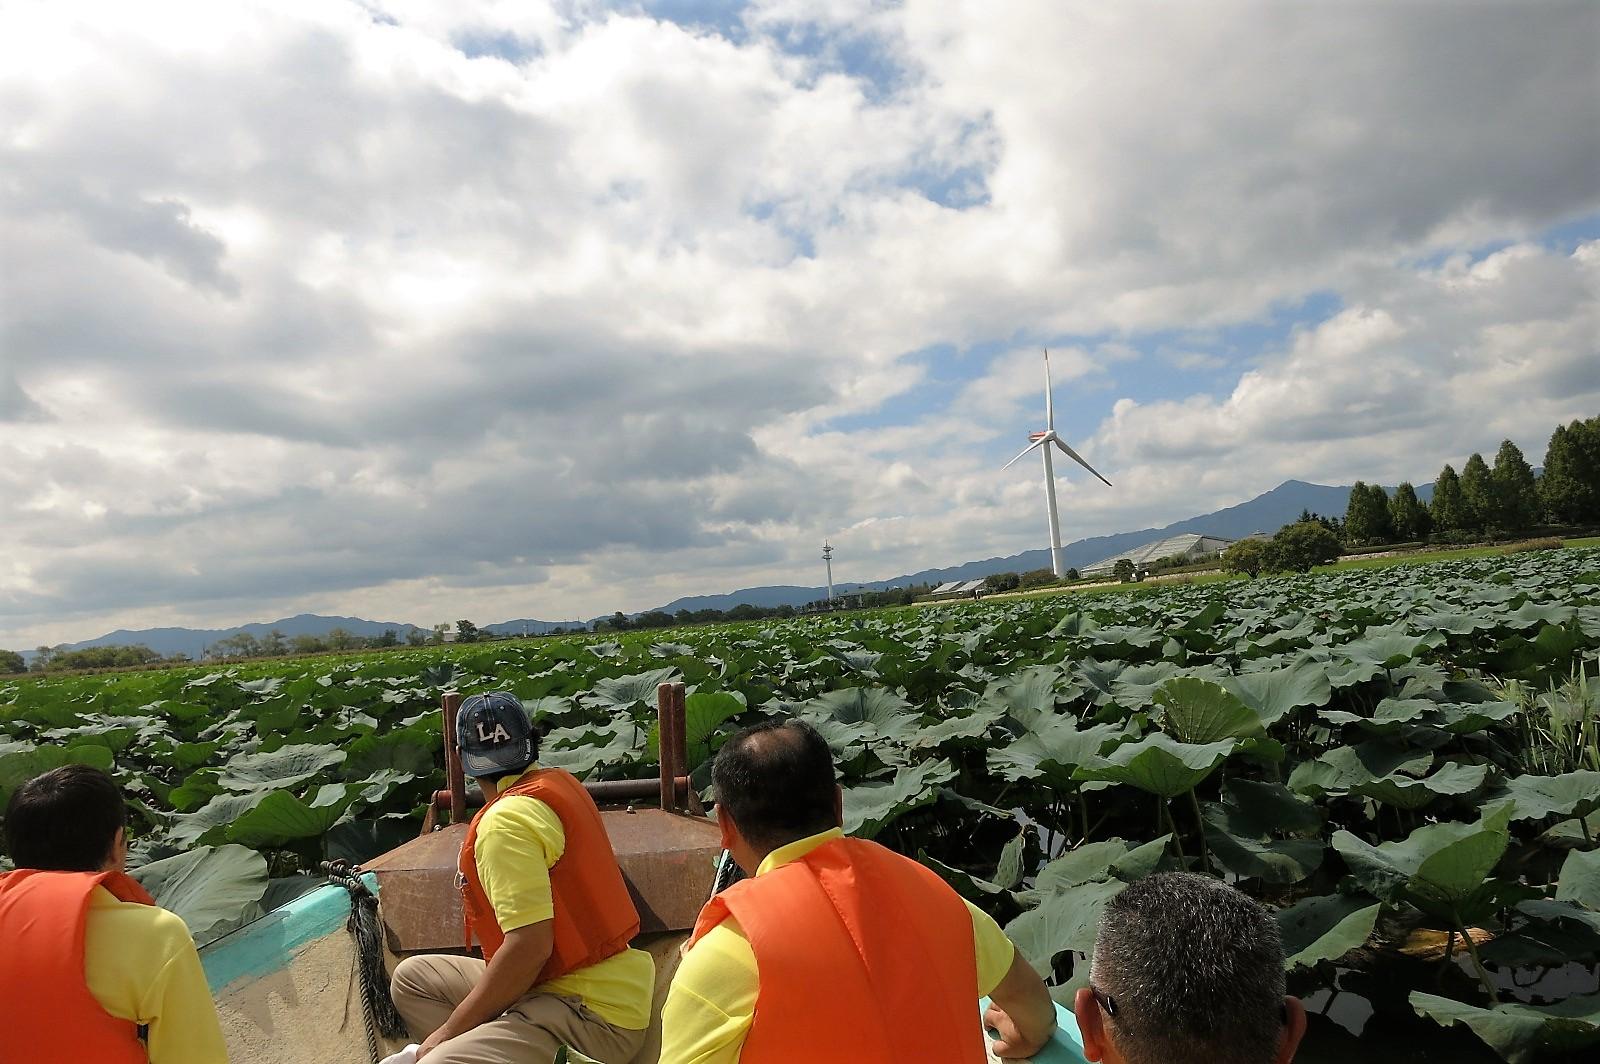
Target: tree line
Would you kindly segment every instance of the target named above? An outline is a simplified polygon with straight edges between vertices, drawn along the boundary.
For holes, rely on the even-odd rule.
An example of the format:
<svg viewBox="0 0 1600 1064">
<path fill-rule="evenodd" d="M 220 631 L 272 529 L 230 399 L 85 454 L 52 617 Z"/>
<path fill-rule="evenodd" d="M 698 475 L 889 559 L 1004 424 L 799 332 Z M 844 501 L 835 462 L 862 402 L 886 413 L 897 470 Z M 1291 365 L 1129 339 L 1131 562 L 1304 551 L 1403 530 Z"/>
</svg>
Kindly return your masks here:
<svg viewBox="0 0 1600 1064">
<path fill-rule="evenodd" d="M 1399 484 L 1392 497 L 1380 486 L 1358 481 L 1352 488 L 1342 528 L 1342 541 L 1351 546 L 1431 540 L 1445 542 L 1516 536 L 1547 526 L 1585 526 L 1600 523 L 1600 416 L 1556 427 L 1548 444 L 1541 473 L 1537 475 L 1514 442 L 1503 440 L 1491 467 L 1478 452 L 1470 455 L 1459 473 L 1447 463 L 1435 480 L 1433 499 L 1424 506 L 1410 483 Z"/>
</svg>

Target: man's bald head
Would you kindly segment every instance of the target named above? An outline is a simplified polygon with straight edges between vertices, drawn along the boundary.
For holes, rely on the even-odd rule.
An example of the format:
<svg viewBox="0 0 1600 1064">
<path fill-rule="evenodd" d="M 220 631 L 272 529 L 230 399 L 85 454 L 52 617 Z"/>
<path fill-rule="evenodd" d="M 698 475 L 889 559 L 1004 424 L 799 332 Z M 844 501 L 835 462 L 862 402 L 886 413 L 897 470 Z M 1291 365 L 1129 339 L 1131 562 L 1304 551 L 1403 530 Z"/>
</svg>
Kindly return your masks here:
<svg viewBox="0 0 1600 1064">
<path fill-rule="evenodd" d="M 740 731 L 724 744 L 714 760 L 712 776 L 719 816 L 730 816 L 745 840 L 763 853 L 837 826 L 835 771 L 831 751 L 816 730 L 802 721 L 768 721 Z"/>
</svg>

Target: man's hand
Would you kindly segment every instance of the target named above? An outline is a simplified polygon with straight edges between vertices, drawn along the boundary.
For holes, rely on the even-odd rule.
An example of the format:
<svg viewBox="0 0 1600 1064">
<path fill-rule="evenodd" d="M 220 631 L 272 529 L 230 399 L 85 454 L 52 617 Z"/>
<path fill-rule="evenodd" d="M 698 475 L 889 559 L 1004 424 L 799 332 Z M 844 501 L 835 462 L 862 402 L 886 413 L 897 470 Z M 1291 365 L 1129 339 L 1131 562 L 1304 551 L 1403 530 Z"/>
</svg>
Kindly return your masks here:
<svg viewBox="0 0 1600 1064">
<path fill-rule="evenodd" d="M 450 1037 L 441 1028 L 428 1036 L 420 1045 L 415 1054 L 415 1059 L 419 1062 L 435 1048 Z"/>
<path fill-rule="evenodd" d="M 1056 1027 L 1054 1005 L 1042 981 L 1018 951 L 1004 979 L 991 994 L 991 1004 L 984 1014 L 984 1024 L 998 1033 L 993 1045 L 995 1055 L 1002 1058 L 1024 1058 L 1033 1056 L 1047 1044 Z"/>
</svg>

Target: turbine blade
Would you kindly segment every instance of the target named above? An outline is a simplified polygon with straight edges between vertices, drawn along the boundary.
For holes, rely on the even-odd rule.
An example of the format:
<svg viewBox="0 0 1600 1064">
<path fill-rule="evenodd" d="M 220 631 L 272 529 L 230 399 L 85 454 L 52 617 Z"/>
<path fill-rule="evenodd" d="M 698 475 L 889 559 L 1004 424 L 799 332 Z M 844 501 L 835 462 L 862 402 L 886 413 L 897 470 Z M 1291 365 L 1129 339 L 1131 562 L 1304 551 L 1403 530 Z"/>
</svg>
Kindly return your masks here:
<svg viewBox="0 0 1600 1064">
<path fill-rule="evenodd" d="M 1046 401 L 1047 429 L 1053 430 L 1053 402 L 1051 381 L 1048 360 L 1048 350 L 1044 348 L 1044 363 L 1046 382 Z"/>
<path fill-rule="evenodd" d="M 1104 477 L 1088 463 L 1074 450 L 1058 437 L 1053 437 L 1054 442 L 1063 452 L 1109 487 L 1114 486 Z"/>
<path fill-rule="evenodd" d="M 1050 437 L 1046 437 L 1031 443 L 1003 466 L 1002 471 L 1014 464 L 1020 459 L 1035 449 L 1048 443 Z"/>
</svg>

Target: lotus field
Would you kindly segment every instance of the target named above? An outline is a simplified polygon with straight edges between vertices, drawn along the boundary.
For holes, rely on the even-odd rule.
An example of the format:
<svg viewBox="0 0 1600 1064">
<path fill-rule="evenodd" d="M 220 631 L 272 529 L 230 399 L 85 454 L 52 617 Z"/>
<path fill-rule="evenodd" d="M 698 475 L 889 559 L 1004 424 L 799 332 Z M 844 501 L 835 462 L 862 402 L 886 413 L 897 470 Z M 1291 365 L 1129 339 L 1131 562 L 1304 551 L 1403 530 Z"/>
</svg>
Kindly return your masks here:
<svg viewBox="0 0 1600 1064">
<path fill-rule="evenodd" d="M 918 857 L 1000 921 L 1060 997 L 1085 981 L 1099 908 L 1128 881 L 1161 869 L 1190 868 L 1226 878 L 1278 910 L 1292 985 L 1314 1015 L 1303 1060 L 1560 1060 L 1600 1053 L 1600 848 L 1600 680 L 1600 551 L 1574 549 L 1256 581 L 1179 586 L 626 635 L 494 643 L 212 668 L 21 680 L 0 685 L 0 801 L 25 777 L 70 761 L 110 768 L 130 795 L 138 873 L 206 941 L 304 887 L 317 861 L 333 855 L 361 860 L 416 834 L 428 794 L 443 782 L 438 703 L 442 690 L 510 689 L 550 728 L 542 760 L 594 779 L 653 774 L 656 684 L 685 680 L 691 761 L 702 786 L 720 736 L 761 717 L 792 714 L 814 723 L 837 752 L 848 830 Z"/>
</svg>

